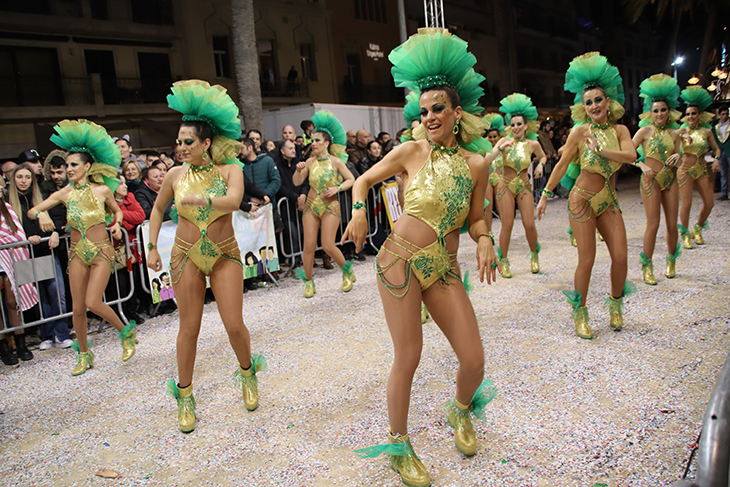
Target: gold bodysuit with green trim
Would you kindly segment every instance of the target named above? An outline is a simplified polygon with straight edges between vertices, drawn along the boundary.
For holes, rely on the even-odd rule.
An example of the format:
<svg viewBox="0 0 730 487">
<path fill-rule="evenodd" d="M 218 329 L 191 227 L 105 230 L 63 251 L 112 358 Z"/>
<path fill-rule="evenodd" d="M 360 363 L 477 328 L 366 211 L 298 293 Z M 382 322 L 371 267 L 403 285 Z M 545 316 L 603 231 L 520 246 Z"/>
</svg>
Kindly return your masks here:
<svg viewBox="0 0 730 487">
<path fill-rule="evenodd" d="M 458 147 L 441 150 L 432 145 L 432 150 L 425 164 L 413 178 L 405 194 L 403 212 L 417 218 L 433 229 L 438 238 L 433 243 L 421 248 L 394 232 L 387 237 L 388 241 L 410 256 L 408 258 L 389 249 L 387 243 L 382 246 L 375 262 L 376 272 L 382 282 L 392 295 L 402 298 L 408 292 L 410 285 L 411 271 L 418 281 L 422 290 L 426 290 L 438 280 L 448 284 L 447 274 L 460 280 L 460 276 L 453 271 L 456 261 L 456 253 L 449 253 L 445 241 L 445 236 L 462 226 L 468 215 L 473 187 L 473 179 L 468 165 Z M 393 284 L 384 275 L 394 264 L 404 261 L 405 281 L 401 284 Z M 380 265 L 381 255 L 385 252 L 392 254 L 395 258 L 392 262 L 384 266 Z"/>
<path fill-rule="evenodd" d="M 236 262 L 242 266 L 238 244 L 234 234 L 219 242 L 214 242 L 207 234 L 207 230 L 212 223 L 227 213 L 215 209 L 210 205 L 202 206 L 182 205 L 182 198 L 187 195 L 194 195 L 210 198 L 225 196 L 227 192 L 227 186 L 217 166 L 212 161 L 206 166 L 196 166 L 190 165 L 174 189 L 175 206 L 180 217 L 196 225 L 200 231 L 200 238 L 194 243 L 187 242 L 176 235 L 173 247 L 181 251 L 171 256 L 171 273 L 173 284 L 178 282 L 189 258 L 194 263 L 201 273 L 207 276 L 211 274 L 216 263 L 222 257 L 228 260 Z"/>
<path fill-rule="evenodd" d="M 323 200 L 321 193 L 329 187 L 337 186 L 343 181 L 342 176 L 336 173 L 332 165 L 329 157 L 320 159 L 316 158 L 309 170 L 309 175 L 308 180 L 311 188 L 315 190 L 318 195 L 313 199 L 307 197 L 305 207 L 303 214 L 311 210 L 320 220 L 326 211 L 339 218 L 341 213 L 338 199 L 336 197 L 328 203 Z"/>
<path fill-rule="evenodd" d="M 703 129 L 699 127 L 694 128 L 689 127 L 686 135 L 690 137 L 691 142 L 687 143 L 683 137 L 682 142 L 682 147 L 683 153 L 696 156 L 696 160 L 694 164 L 690 166 L 687 164 L 682 164 L 677 171 L 678 186 L 682 186 L 688 182 L 690 177 L 695 181 L 700 177 L 709 175 L 706 165 L 703 158 L 709 147 L 707 137 Z"/>
<path fill-rule="evenodd" d="M 667 165 L 667 160 L 674 152 L 674 141 L 666 126 L 660 127 L 653 124 L 654 126 L 654 131 L 645 147 L 645 157 L 655 159 L 663 164 L 662 169 L 654 174 L 650 187 L 646 188 L 644 182 L 644 174 L 641 175 L 640 189 L 643 195 L 650 196 L 653 192 L 655 183 L 659 185 L 660 191 L 664 191 L 668 189 L 675 177 L 676 173 L 675 169 Z"/>
<path fill-rule="evenodd" d="M 69 248 L 69 261 L 78 256 L 86 266 L 91 266 L 97 257 L 102 257 L 114 270 L 114 248 L 108 236 L 103 240 L 93 241 L 86 236 L 89 229 L 100 224 L 105 225 L 105 206 L 96 196 L 90 184 L 89 183 L 79 186 L 74 186 L 68 196 L 66 204 L 68 225 L 81 233 L 81 239 L 75 242 L 71 241 Z"/>
<path fill-rule="evenodd" d="M 509 180 L 503 175 L 500 176 L 497 188 L 496 199 L 501 199 L 509 189 L 515 198 L 526 192 L 530 193 L 532 189 L 526 169 L 530 166 L 531 162 L 532 151 L 529 140 L 525 139 L 515 140 L 514 143 L 509 147 L 503 155 L 503 167 L 508 167 L 516 170 L 517 176 Z"/>
<path fill-rule="evenodd" d="M 584 222 L 590 220 L 592 210 L 597 218 L 610 207 L 620 208 L 615 191 L 611 188 L 609 178 L 620 168 L 621 163 L 613 161 L 590 150 L 585 142 L 580 150 L 578 155 L 581 171 L 586 171 L 598 174 L 605 178 L 605 186 L 597 193 L 580 188 L 577 182 L 570 192 L 568 209 L 571 217 L 578 222 Z M 596 139 L 600 148 L 611 150 L 621 150 L 620 145 L 615 127 L 609 124 L 601 125 L 592 123 L 588 130 Z"/>
</svg>

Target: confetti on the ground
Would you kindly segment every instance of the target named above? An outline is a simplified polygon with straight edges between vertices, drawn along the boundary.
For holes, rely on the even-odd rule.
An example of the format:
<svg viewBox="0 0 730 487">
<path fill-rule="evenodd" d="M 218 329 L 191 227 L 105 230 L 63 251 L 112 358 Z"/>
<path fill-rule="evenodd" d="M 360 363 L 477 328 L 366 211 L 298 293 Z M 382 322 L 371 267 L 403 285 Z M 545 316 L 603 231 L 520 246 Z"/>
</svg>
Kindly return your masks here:
<svg viewBox="0 0 730 487">
<path fill-rule="evenodd" d="M 386 442 L 387 420 L 386 385 L 393 352 L 378 294 L 371 256 L 366 263 L 354 263 L 358 280 L 350 294 L 340 292 L 341 272 L 315 268 L 316 297 L 304 300 L 301 280 L 282 279 L 280 288 L 258 289 L 245 295 L 243 315 L 251 333 L 252 351 L 267 356 L 269 369 L 259 374 L 260 407 L 249 413 L 242 403 L 240 388 L 230 378 L 237 364 L 214 302 L 205 306 L 193 382 L 199 420 L 195 431 L 187 436 L 178 431 L 176 402 L 165 394 L 165 381 L 177 377 L 175 348 L 179 314 L 157 317 L 138 327 L 139 344 L 134 359 L 122 364 L 120 342 L 110 330 L 94 337 L 95 367 L 79 377 L 70 377 L 76 358 L 71 350 L 34 351 L 35 359 L 15 367 L 0 367 L 0 443 L 3 453 L 0 471 L 3 486 L 56 485 L 103 485 L 94 474 L 101 467 L 125 474 L 113 486 L 402 486 L 386 458 L 360 460 L 352 450 Z M 413 385 L 408 424 L 414 448 L 431 473 L 435 486 L 528 486 L 571 487 L 666 486 L 680 478 L 701 427 L 706 404 L 730 347 L 729 239 L 730 203 L 717 202 L 704 235 L 708 244 L 685 252 L 677 262 L 677 278 L 665 279 L 662 265 L 667 252 L 663 223 L 659 231 L 654 259 L 657 287 L 643 285 L 639 258 L 646 219 L 635 179 L 619 181 L 619 196 L 629 235 L 629 277 L 640 289 L 625 300 L 624 331 L 611 331 L 603 301 L 609 291 L 609 258 L 605 243 L 599 241 L 587 304 L 595 339 L 579 340 L 561 291 L 571 290 L 577 255 L 569 240 L 565 199 L 550 200 L 546 218 L 538 223 L 542 274 L 531 275 L 526 241 L 519 217 L 515 223 L 509 255 L 514 276 L 489 286 L 476 282 L 471 297 L 479 323 L 486 356 L 486 374 L 500 391 L 486 409 L 487 420 L 474 422 L 479 442 L 476 456 L 466 459 L 453 446 L 453 434 L 438 405 L 454 396 L 457 360 L 442 332 L 430 320 L 424 325 L 422 357 Z M 462 234 L 459 256 L 462 268 L 476 275 L 475 244 Z M 695 194 L 692 224 L 702 203 Z"/>
</svg>

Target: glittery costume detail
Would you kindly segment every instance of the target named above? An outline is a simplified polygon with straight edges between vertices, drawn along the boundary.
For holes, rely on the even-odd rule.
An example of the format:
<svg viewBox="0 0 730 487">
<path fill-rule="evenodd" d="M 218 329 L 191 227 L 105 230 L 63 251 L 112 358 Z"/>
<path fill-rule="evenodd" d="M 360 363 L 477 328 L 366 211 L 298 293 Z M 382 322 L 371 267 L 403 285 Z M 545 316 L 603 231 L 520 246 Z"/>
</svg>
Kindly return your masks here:
<svg viewBox="0 0 730 487">
<path fill-rule="evenodd" d="M 667 166 L 666 161 L 674 153 L 674 142 L 666 127 L 659 127 L 655 125 L 654 131 L 646 146 L 647 151 L 645 157 L 654 159 L 662 163 L 664 166 L 661 170 L 655 173 L 651 186 L 647 189 L 644 184 L 644 177 L 642 173 L 640 186 L 642 194 L 648 197 L 653 193 L 655 182 L 659 185 L 660 191 L 664 191 L 669 188 L 675 177 L 676 170 L 674 168 Z"/>
<path fill-rule="evenodd" d="M 214 242 L 207 236 L 207 229 L 215 221 L 227 213 L 213 209 L 211 205 L 202 206 L 182 205 L 182 198 L 187 195 L 196 195 L 211 198 L 226 196 L 227 186 L 217 166 L 212 163 L 202 167 L 190 166 L 177 184 L 174 190 L 175 205 L 178 211 L 178 216 L 196 225 L 200 231 L 200 237 L 195 243 L 188 243 L 176 235 L 174 246 L 182 252 L 171 255 L 171 272 L 173 283 L 178 282 L 189 258 L 203 274 L 207 276 L 212 272 L 213 268 L 220 257 L 233 261 L 243 265 L 240 259 L 240 252 L 234 235 L 219 242 Z"/>
<path fill-rule="evenodd" d="M 437 240 L 421 249 L 394 232 L 386 239 L 411 256 L 407 258 L 383 246 L 375 262 L 377 274 L 385 286 L 394 296 L 403 297 L 409 290 L 411 270 L 424 291 L 438 280 L 448 284 L 447 274 L 460 280 L 459 276 L 452 271 L 457 254 L 450 254 L 446 247 L 445 236 L 451 232 L 460 228 L 468 216 L 470 201 L 473 188 L 473 180 L 468 165 L 460 152 L 450 155 L 433 148 L 427 161 L 410 183 L 405 195 L 404 212 L 424 222 L 436 233 Z M 404 261 L 405 281 L 399 285 L 391 283 L 383 274 L 399 261 Z M 381 268 L 380 261 L 382 252 L 388 252 L 397 258 L 389 264 Z"/>
<path fill-rule="evenodd" d="M 101 257 L 114 269 L 113 262 L 114 256 L 113 247 L 108 237 L 99 241 L 92 241 L 87 236 L 88 230 L 97 225 L 105 223 L 105 206 L 95 195 L 89 183 L 79 186 L 74 186 L 67 199 L 67 220 L 69 225 L 81 233 L 81 239 L 70 243 L 69 252 L 69 261 L 78 256 L 86 266 L 91 266 L 97 257 Z"/>
<path fill-rule="evenodd" d="M 709 174 L 706 164 L 702 161 L 702 157 L 708 150 L 708 143 L 706 134 L 702 128 L 693 128 L 689 127 L 687 134 L 691 139 L 691 143 L 688 144 L 683 137 L 682 142 L 682 147 L 683 153 L 688 154 L 695 155 L 697 159 L 693 165 L 683 164 L 677 169 L 677 177 L 679 186 L 682 186 L 688 182 L 690 177 L 694 180 Z"/>
<path fill-rule="evenodd" d="M 304 213 L 311 210 L 320 219 L 327 211 L 340 219 L 340 206 L 337 197 L 326 203 L 320 193 L 330 187 L 336 186 L 342 182 L 342 177 L 336 173 L 329 158 L 326 159 L 316 159 L 310 168 L 308 178 L 310 186 L 317 192 L 317 196 L 313 199 L 307 198 Z"/>
<path fill-rule="evenodd" d="M 509 147 L 504 155 L 503 160 L 502 167 L 508 167 L 513 169 L 519 174 L 510 180 L 503 175 L 499 176 L 496 194 L 496 199 L 501 199 L 509 188 L 515 198 L 516 197 L 532 190 L 529 180 L 529 176 L 526 171 L 530 164 L 532 151 L 528 140 L 517 140 Z"/>
</svg>

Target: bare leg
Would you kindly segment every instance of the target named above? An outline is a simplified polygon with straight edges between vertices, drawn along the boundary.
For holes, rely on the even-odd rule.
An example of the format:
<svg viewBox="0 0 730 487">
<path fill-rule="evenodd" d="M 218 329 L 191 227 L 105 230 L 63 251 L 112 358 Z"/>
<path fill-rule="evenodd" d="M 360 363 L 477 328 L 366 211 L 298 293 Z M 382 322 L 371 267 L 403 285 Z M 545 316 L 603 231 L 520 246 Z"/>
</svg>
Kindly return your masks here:
<svg viewBox="0 0 730 487">
<path fill-rule="evenodd" d="M 215 296 L 221 318 L 233 349 L 242 368 L 246 369 L 251 366 L 250 337 L 249 331 L 245 325 L 242 315 L 243 299 L 243 275 L 242 268 L 238 263 L 221 258 L 210 275 L 211 287 Z"/>
<path fill-rule="evenodd" d="M 108 283 L 111 273 L 111 269 L 107 262 L 102 258 L 98 257 L 91 266 L 88 278 L 88 282 L 86 292 L 86 306 L 94 313 L 107 321 L 119 331 L 123 329 L 124 325 L 120 318 L 108 305 L 103 302 L 104 291 Z"/>
<path fill-rule="evenodd" d="M 590 214 L 587 221 L 579 221 L 574 219 L 571 214 L 569 219 L 577 245 L 578 253 L 578 263 L 574 277 L 574 283 L 575 289 L 581 293 L 581 306 L 585 306 L 587 293 L 589 286 L 593 264 L 594 264 L 596 249 L 596 219 L 591 209 Z M 569 205 L 575 208 L 574 213 L 579 214 L 583 213 L 578 208 L 589 203 L 575 193 L 570 195 Z"/>
<path fill-rule="evenodd" d="M 531 252 L 537 252 L 538 236 L 536 228 L 534 213 L 534 198 L 530 190 L 517 197 L 517 204 L 520 211 L 522 221 L 529 247 Z"/>
<path fill-rule="evenodd" d="M 710 176 L 701 176 L 696 181 L 698 192 L 702 198 L 703 204 L 698 216 L 698 225 L 703 226 L 709 217 L 714 205 L 714 199 L 713 184 Z"/>
<path fill-rule="evenodd" d="M 345 259 L 339 248 L 335 245 L 336 233 L 339 228 L 340 220 L 336 216 L 326 212 L 322 217 L 321 222 L 321 240 L 323 249 L 336 263 L 341 269 L 345 263 Z"/>
<path fill-rule="evenodd" d="M 611 257 L 611 293 L 614 298 L 618 298 L 622 297 L 627 274 L 627 240 L 625 226 L 621 212 L 616 207 L 611 207 L 598 217 L 597 222 L 598 229 L 604 237 L 607 248 Z"/>
<path fill-rule="evenodd" d="M 668 254 L 675 254 L 678 241 L 678 227 L 677 222 L 678 218 L 679 196 L 679 188 L 675 178 L 672 182 L 669 188 L 662 192 L 662 204 L 666 221 L 667 233 L 667 244 Z"/>
<path fill-rule="evenodd" d="M 177 357 L 179 380 L 179 385 L 185 388 L 192 383 L 196 354 L 196 350 L 203 312 L 206 284 L 204 276 L 191 261 L 188 261 L 177 283 L 172 283 L 179 311 L 179 329 L 177 339 Z M 216 300 L 220 307 L 220 302 Z"/>
<path fill-rule="evenodd" d="M 507 258 L 510 244 L 512 228 L 513 228 L 514 220 L 515 200 L 511 191 L 507 190 L 502 198 L 498 200 L 499 212 L 501 223 L 501 227 L 499 239 L 499 247 L 503 258 Z"/>
<path fill-rule="evenodd" d="M 469 404 L 482 381 L 484 376 L 484 351 L 481 340 L 477 320 L 471 302 L 465 289 L 461 282 L 449 276 L 450 286 L 439 281 L 423 292 L 423 300 L 431 313 L 434 320 L 449 341 L 456 354 L 459 361 L 459 366 L 456 377 L 456 400 L 462 404 Z"/>
<path fill-rule="evenodd" d="M 3 274 L 2 276 L 2 280 L 4 288 L 4 292 L 5 302 L 7 306 L 7 311 L 10 327 L 13 328 L 21 326 L 22 322 L 17 301 L 11 287 L 11 281 L 7 275 Z M 23 333 L 22 329 L 15 332 L 18 333 Z M 0 338 L 4 339 L 4 337 L 0 337 Z"/>
<path fill-rule="evenodd" d="M 658 184 L 655 184 L 655 179 L 642 178 L 642 189 L 641 193 L 647 220 L 643 243 L 643 252 L 647 259 L 652 260 L 656 242 L 656 237 L 660 223 L 662 194 Z M 646 192 L 651 191 L 653 185 L 654 187 L 652 193 L 647 197 Z"/>
<path fill-rule="evenodd" d="M 691 176 L 687 176 L 687 182 L 683 185 L 679 187 L 679 192 L 681 199 L 681 205 L 679 214 L 680 216 L 680 222 L 685 228 L 690 229 L 689 222 L 692 203 L 693 191 L 694 184 Z"/>
<path fill-rule="evenodd" d="M 80 352 L 88 352 L 87 337 L 87 313 L 86 297 L 90 273 L 90 268 L 85 265 L 77 256 L 68 262 L 69 286 L 73 301 L 73 324 L 79 346 Z M 101 288 L 103 293 L 105 286 Z"/>
<path fill-rule="evenodd" d="M 310 210 L 303 215 L 302 220 L 304 240 L 303 245 L 303 264 L 307 281 L 311 280 L 314 261 L 314 255 L 317 245 L 317 239 L 320 223 L 320 219 Z"/>
</svg>

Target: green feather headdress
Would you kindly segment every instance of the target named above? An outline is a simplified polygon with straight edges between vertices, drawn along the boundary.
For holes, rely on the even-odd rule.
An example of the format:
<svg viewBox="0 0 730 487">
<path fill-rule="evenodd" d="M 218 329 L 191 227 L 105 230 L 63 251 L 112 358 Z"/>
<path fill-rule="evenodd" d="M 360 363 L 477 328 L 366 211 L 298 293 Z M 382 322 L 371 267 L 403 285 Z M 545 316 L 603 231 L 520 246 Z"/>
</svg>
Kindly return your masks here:
<svg viewBox="0 0 730 487">
<path fill-rule="evenodd" d="M 500 136 L 504 136 L 506 132 L 505 122 L 501 114 L 495 113 L 488 113 L 482 118 L 486 121 L 490 123 L 489 131 L 496 129 L 500 132 Z"/>
<path fill-rule="evenodd" d="M 94 183 L 107 185 L 114 192 L 120 184 L 118 177 L 118 169 L 121 163 L 121 156 L 120 149 L 102 126 L 87 120 L 81 119 L 77 120 L 63 120 L 54 127 L 56 134 L 52 135 L 50 141 L 69 153 L 88 153 L 94 161 L 88 173 L 89 179 Z"/>
<path fill-rule="evenodd" d="M 667 126 L 671 128 L 677 128 L 676 123 L 681 117 L 681 113 L 676 110 L 679 106 L 678 98 L 680 93 L 680 90 L 675 79 L 665 74 L 655 74 L 642 81 L 640 85 L 640 97 L 644 98 L 643 112 L 640 116 L 640 127 L 648 125 L 652 122 L 651 109 L 653 103 L 662 101 L 667 103 L 670 111 Z"/>
<path fill-rule="evenodd" d="M 623 115 L 625 111 L 622 105 L 625 101 L 622 79 L 617 68 L 609 63 L 606 57 L 597 52 L 588 52 L 572 60 L 566 73 L 565 90 L 575 94 L 574 104 L 571 108 L 571 115 L 577 126 L 591 121 L 582 103 L 582 94 L 586 89 L 597 88 L 602 88 L 610 99 L 609 112 L 609 123 L 616 123 Z"/>
<path fill-rule="evenodd" d="M 538 128 L 537 120 L 538 114 L 536 107 L 532 103 L 531 99 L 525 95 L 520 93 L 514 93 L 500 100 L 500 111 L 505 114 L 505 122 L 509 124 L 513 116 L 523 116 L 526 123 L 526 128 L 525 137 L 532 140 L 538 140 L 537 132 Z M 510 127 L 507 127 L 506 132 L 510 138 L 512 135 Z"/>
<path fill-rule="evenodd" d="M 457 138 L 459 145 L 468 150 L 485 150 L 485 146 L 475 139 L 480 139 L 488 125 L 477 115 L 483 110 L 477 105 L 484 92 L 480 85 L 485 78 L 474 71 L 473 67 L 476 63 L 475 56 L 467 51 L 468 44 L 463 40 L 449 33 L 447 29 L 431 28 L 421 28 L 403 44 L 395 48 L 389 55 L 389 59 L 393 65 L 392 72 L 396 87 L 405 87 L 416 93 L 416 100 L 420 97 L 421 92 L 426 89 L 441 86 L 448 86 L 454 89 L 459 96 L 463 113 Z M 419 135 L 417 127 L 413 132 L 413 138 L 418 140 Z"/>
<path fill-rule="evenodd" d="M 406 96 L 406 104 L 404 107 L 404 119 L 408 125 L 402 134 L 400 141 L 403 143 L 414 139 L 410 125 L 414 120 L 420 121 L 420 113 L 419 94 L 412 91 Z M 423 135 L 425 136 L 425 131 Z"/>
<path fill-rule="evenodd" d="M 211 147 L 211 157 L 216 164 L 223 164 L 227 163 L 240 164 L 237 159 L 241 145 L 238 141 L 241 135 L 241 128 L 239 116 L 239 109 L 227 93 L 226 89 L 219 85 L 211 86 L 208 82 L 201 80 L 182 80 L 174 83 L 171 89 L 172 93 L 167 96 L 168 107 L 183 114 L 183 121 L 199 121 L 207 123 L 210 127 L 214 135 Z"/>
<path fill-rule="evenodd" d="M 713 113 L 705 111 L 713 102 L 712 97 L 706 89 L 700 86 L 690 86 L 683 90 L 682 89 L 680 96 L 687 106 L 696 106 L 702 113 L 700 114 L 699 127 L 710 128 L 710 122 L 714 117 Z M 682 127 L 689 126 L 685 116 L 682 120 L 683 123 Z"/>
<path fill-rule="evenodd" d="M 347 136 L 345 131 L 342 125 L 330 110 L 320 110 L 311 119 L 315 126 L 314 132 L 320 131 L 328 134 L 332 140 L 329 148 L 329 152 L 343 161 L 347 163 L 348 155 L 346 152 Z"/>
</svg>

